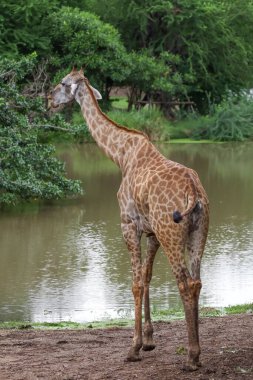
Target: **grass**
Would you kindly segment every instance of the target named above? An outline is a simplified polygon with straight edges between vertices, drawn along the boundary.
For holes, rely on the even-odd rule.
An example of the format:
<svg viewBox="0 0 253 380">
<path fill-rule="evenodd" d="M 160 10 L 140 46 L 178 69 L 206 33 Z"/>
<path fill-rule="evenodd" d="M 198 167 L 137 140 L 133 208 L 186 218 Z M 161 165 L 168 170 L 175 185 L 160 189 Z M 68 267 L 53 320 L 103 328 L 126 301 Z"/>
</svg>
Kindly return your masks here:
<svg viewBox="0 0 253 380">
<path fill-rule="evenodd" d="M 214 141 L 212 140 L 194 140 L 190 138 L 175 138 L 170 140 L 169 139 L 169 143 L 175 144 L 180 143 L 180 144 L 183 143 L 181 144 L 190 143 L 199 144 L 203 143 L 207 144 L 208 143 L 212 143 L 213 145 Z M 219 143 L 221 143 L 220 141 Z"/>
<path fill-rule="evenodd" d="M 126 112 L 126 105 L 127 103 L 125 98 L 121 98 L 118 100 L 112 102 L 113 109 L 107 112 L 107 114 L 112 120 L 131 129 L 137 129 L 146 133 L 150 137 L 152 141 L 159 141 L 177 143 L 214 143 L 213 139 L 194 138 L 194 134 L 197 129 L 205 126 L 208 119 L 210 118 L 203 116 L 199 116 L 193 115 L 180 120 L 173 121 L 166 119 L 161 111 L 156 107 L 146 108 L 146 107 L 139 110 L 134 109 L 129 112 Z M 117 103 L 120 106 L 116 106 Z"/>
<path fill-rule="evenodd" d="M 123 110 L 127 110 L 128 106 L 128 102 L 127 97 L 111 97 L 110 99 L 112 107 L 115 109 Z"/>
<path fill-rule="evenodd" d="M 253 303 L 248 304 L 238 305 L 233 306 L 225 307 L 225 313 L 229 315 L 230 314 L 237 314 L 250 313 L 252 312 L 253 314 Z"/>
<path fill-rule="evenodd" d="M 108 117 L 119 124 L 127 127 L 131 129 L 136 129 L 141 131 L 147 134 L 152 140 L 157 141 L 164 141 L 169 140 L 170 136 L 171 124 L 163 115 L 159 109 L 154 107 L 152 108 L 143 108 L 138 111 L 136 110 L 132 110 L 129 112 L 123 111 L 125 110 L 114 109 L 108 112 L 107 113 Z"/>
<path fill-rule="evenodd" d="M 55 323 L 42 322 L 40 323 L 15 321 L 5 322 L 0 322 L 0 329 L 17 329 L 21 330 L 28 329 L 88 329 L 96 328 L 94 329 L 103 328 L 114 328 L 129 327 L 134 325 L 134 321 L 130 319 L 113 319 L 115 320 L 97 321 L 86 323 L 80 323 L 68 321 L 57 322 Z M 204 307 L 200 307 L 200 317 L 216 317 L 228 315 L 249 313 L 253 313 L 253 303 L 248 304 L 236 305 L 222 308 Z M 152 320 L 155 322 L 161 321 L 170 322 L 170 321 L 184 319 L 184 313 L 182 309 L 158 310 L 154 309 L 152 313 Z"/>
<path fill-rule="evenodd" d="M 85 323 L 81 323 L 68 321 L 56 322 L 24 322 L 18 321 L 0 322 L 0 329 L 16 329 L 20 330 L 31 329 L 43 329 L 47 330 L 48 329 L 52 330 L 59 329 L 89 329 L 96 328 L 94 329 L 102 328 L 119 327 L 117 328 L 131 326 L 134 324 L 134 320 L 121 319 L 116 320 L 98 321 L 91 322 Z"/>
</svg>

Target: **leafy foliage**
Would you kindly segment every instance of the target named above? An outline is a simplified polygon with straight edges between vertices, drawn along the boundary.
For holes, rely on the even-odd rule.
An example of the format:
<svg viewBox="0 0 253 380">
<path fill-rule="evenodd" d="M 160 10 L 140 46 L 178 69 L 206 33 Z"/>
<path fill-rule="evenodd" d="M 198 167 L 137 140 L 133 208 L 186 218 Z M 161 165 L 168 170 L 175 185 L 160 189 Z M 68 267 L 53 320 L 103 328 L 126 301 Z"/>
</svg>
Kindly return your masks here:
<svg viewBox="0 0 253 380">
<path fill-rule="evenodd" d="M 160 101 L 166 111 L 169 101 L 193 101 L 199 114 L 210 114 L 210 104 L 218 105 L 233 94 L 238 94 L 241 90 L 253 87 L 253 52 L 252 45 L 253 23 L 253 0 L 130 0 L 68 0 L 21 0 L 2 0 L 0 6 L 0 56 L 19 60 L 20 55 L 36 52 L 42 69 L 35 74 L 30 68 L 31 63 L 22 59 L 22 64 L 17 66 L 14 73 L 6 60 L 5 74 L 9 69 L 10 75 L 1 76 L 1 84 L 9 82 L 9 96 L 12 104 L 19 108 L 11 109 L 19 115 L 19 121 L 33 127 L 26 131 L 29 136 L 35 135 L 45 142 L 58 132 L 52 133 L 50 128 L 37 130 L 34 126 L 44 116 L 40 101 L 29 99 L 49 90 L 50 83 L 56 83 L 75 64 L 83 67 L 92 84 L 102 92 L 107 105 L 112 86 L 126 86 L 130 89 L 129 110 L 145 95 L 150 100 Z M 245 122 L 246 113 L 242 115 L 239 122 L 240 109 L 235 111 L 236 104 L 229 101 L 229 105 L 204 118 L 204 128 L 196 128 L 196 136 L 221 140 L 225 139 L 229 140 L 251 138 L 251 119 Z M 22 84 L 23 88 L 34 83 L 36 90 L 29 94 L 29 98 L 24 98 L 16 86 Z M 83 123 L 70 133 L 89 138 L 88 130 Z M 69 128 L 62 118 L 56 117 L 50 122 L 63 131 Z M 34 115 L 32 122 L 24 116 L 32 110 Z M 69 122 L 73 111 L 69 109 L 65 113 Z M 177 115 L 181 114 L 185 110 L 182 106 Z M 66 139 L 71 135 L 66 130 Z"/>
<path fill-rule="evenodd" d="M 134 52 L 128 53 L 125 48 L 118 32 L 112 25 L 102 22 L 98 17 L 91 13 L 82 11 L 68 7 L 62 7 L 61 9 L 52 14 L 50 24 L 51 41 L 53 46 L 53 57 L 51 63 L 60 69 L 55 80 L 64 74 L 61 70 L 61 67 L 70 67 L 74 64 L 85 67 L 85 71 L 91 82 L 101 90 L 106 100 L 108 100 L 110 90 L 113 84 L 124 84 L 132 87 L 132 96 L 130 100 L 130 108 L 140 95 L 142 91 L 165 90 L 163 91 L 171 92 L 175 90 L 175 83 L 178 87 L 178 73 L 176 78 L 169 68 L 167 62 L 168 59 L 173 60 L 174 57 L 169 57 L 169 54 L 164 54 L 157 58 L 150 55 L 148 51 L 139 52 L 138 54 Z"/>
<path fill-rule="evenodd" d="M 154 107 L 151 108 L 143 108 L 138 111 L 136 110 L 132 110 L 129 112 L 124 112 L 115 110 L 108 112 L 108 116 L 115 121 L 121 125 L 127 126 L 132 129 L 138 129 L 142 131 L 148 135 L 152 140 L 169 140 L 169 131 L 171 127 L 170 123 L 166 120 L 164 116 L 160 110 Z"/>
<path fill-rule="evenodd" d="M 54 157 L 54 148 L 49 145 L 39 143 L 37 138 L 38 134 L 37 124 L 44 121 L 41 116 L 43 109 L 41 102 L 36 99 L 30 99 L 22 95 L 20 83 L 25 82 L 27 75 L 33 70 L 35 63 L 35 55 L 21 59 L 17 62 L 6 59 L 0 60 L 0 174 L 0 204 L 12 204 L 21 200 L 42 199 L 56 199 L 76 194 L 81 191 L 79 182 L 65 178 L 64 164 Z"/>
<path fill-rule="evenodd" d="M 48 16 L 53 10 L 57 8 L 58 0 L 43 1 L 37 0 L 24 0 L 20 1 L 12 0 L 2 0 L 0 6 L 0 30 L 1 34 L 0 43 L 0 55 L 11 58 L 16 57 L 20 54 L 25 54 L 30 53 L 36 50 L 38 53 L 45 54 L 47 53 L 50 47 L 50 40 L 47 32 L 49 27 L 48 20 Z"/>
<path fill-rule="evenodd" d="M 51 27 L 50 32 L 53 48 L 53 58 L 52 62 L 57 67 L 70 67 L 74 64 L 85 67 L 86 74 L 91 76 L 91 81 L 97 85 L 107 84 L 108 86 L 114 82 L 122 82 L 130 72 L 130 61 L 129 57 L 117 31 L 113 26 L 103 23 L 96 15 L 68 7 L 64 7 L 52 14 L 50 18 Z M 63 74 L 58 72 L 58 76 Z"/>
<path fill-rule="evenodd" d="M 134 0 L 130 2 L 126 0 L 109 0 L 105 3 L 95 0 L 89 0 L 86 4 L 101 16 L 103 20 L 110 22 L 118 28 L 128 49 L 139 52 L 146 48 L 153 57 L 160 56 L 162 52 L 167 52 L 171 55 L 179 56 L 181 60 L 169 64 L 170 69 L 185 86 L 188 98 L 194 101 L 199 111 L 203 113 L 208 113 L 208 100 L 218 104 L 230 91 L 238 92 L 243 88 L 249 88 L 253 86 L 253 54 L 251 38 L 253 31 L 253 5 L 252 0 L 238 0 L 232 1 L 224 0 L 172 0 L 168 1 L 158 0 Z"/>
<path fill-rule="evenodd" d="M 194 138 L 199 138 L 210 139 L 216 141 L 242 141 L 253 138 L 253 100 L 245 96 L 238 100 L 240 101 L 231 99 L 223 104 L 215 107 L 212 115 L 208 117 L 202 118 L 198 121 L 198 125 L 193 133 Z"/>
</svg>

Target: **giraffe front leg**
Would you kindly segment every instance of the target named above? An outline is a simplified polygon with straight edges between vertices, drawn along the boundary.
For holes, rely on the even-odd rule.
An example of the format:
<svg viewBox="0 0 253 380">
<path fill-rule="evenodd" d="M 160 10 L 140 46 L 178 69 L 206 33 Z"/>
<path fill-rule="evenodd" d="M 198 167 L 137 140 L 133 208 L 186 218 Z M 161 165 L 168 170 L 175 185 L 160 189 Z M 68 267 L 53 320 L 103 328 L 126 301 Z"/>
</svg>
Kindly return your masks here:
<svg viewBox="0 0 253 380">
<path fill-rule="evenodd" d="M 144 311 L 145 321 L 143 339 L 143 345 L 142 350 L 146 351 L 154 350 L 155 346 L 153 339 L 153 328 L 151 320 L 150 309 L 149 287 L 152 276 L 152 271 L 154 259 L 157 251 L 160 245 L 155 235 L 147 236 L 147 255 L 145 261 L 143 265 L 143 270 L 144 292 Z"/>
<path fill-rule="evenodd" d="M 122 225 L 122 229 L 123 235 L 127 245 L 129 251 L 131 255 L 131 262 L 133 274 L 133 279 L 132 290 L 134 298 L 135 308 L 135 321 L 134 334 L 132 346 L 129 351 L 127 357 L 127 361 L 137 361 L 141 360 L 139 353 L 142 346 L 142 302 L 144 289 L 143 284 L 142 274 L 141 251 L 141 246 L 140 242 L 141 236 L 138 232 L 136 227 L 134 223 L 127 223 Z"/>
</svg>

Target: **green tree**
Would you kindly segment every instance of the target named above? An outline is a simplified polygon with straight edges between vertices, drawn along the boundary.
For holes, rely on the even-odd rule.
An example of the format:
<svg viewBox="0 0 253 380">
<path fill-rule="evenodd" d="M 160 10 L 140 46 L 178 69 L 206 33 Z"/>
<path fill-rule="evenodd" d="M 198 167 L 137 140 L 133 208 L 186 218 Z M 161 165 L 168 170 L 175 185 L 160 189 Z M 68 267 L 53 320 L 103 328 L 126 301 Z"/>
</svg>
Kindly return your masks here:
<svg viewBox="0 0 253 380">
<path fill-rule="evenodd" d="M 180 57 L 180 61 L 173 65 L 172 71 L 177 72 L 187 87 L 187 94 L 197 105 L 200 111 L 207 112 L 209 102 L 218 103 L 231 92 L 238 93 L 241 89 L 252 87 L 253 83 L 253 52 L 251 38 L 253 31 L 253 0 L 236 0 L 232 1 L 226 0 L 142 0 L 109 0 L 102 2 L 95 0 L 86 0 L 87 7 L 100 15 L 104 21 L 112 23 L 120 32 L 128 50 L 140 51 L 147 48 L 152 56 L 159 56 L 163 51 Z"/>
<path fill-rule="evenodd" d="M 20 54 L 27 54 L 36 51 L 45 56 L 50 48 L 50 40 L 48 37 L 48 30 L 49 26 L 48 21 L 48 15 L 50 14 L 56 9 L 59 2 L 58 0 L 43 1 L 37 0 L 23 0 L 19 1 L 13 0 L 1 0 L 0 7 L 0 55 L 7 57 L 14 57 Z"/>
<path fill-rule="evenodd" d="M 33 79 L 38 89 L 36 96 L 41 90 L 43 85 L 43 92 L 47 91 L 51 81 L 57 82 L 74 64 L 85 67 L 85 71 L 91 82 L 103 92 L 105 102 L 108 102 L 111 85 L 126 85 L 131 87 L 130 108 L 139 98 L 142 91 L 149 92 L 162 90 L 166 93 L 175 94 L 176 88 L 180 93 L 184 92 L 183 80 L 178 73 L 172 72 L 171 65 L 166 63 L 165 54 L 155 58 L 148 50 L 136 53 L 134 52 L 128 53 L 117 30 L 109 24 L 101 21 L 97 16 L 91 13 L 82 11 L 78 8 L 72 8 L 78 4 L 75 0 L 68 2 L 54 0 L 49 5 L 47 1 L 40 5 L 37 0 L 25 0 L 19 3 L 12 1 L 8 2 L 4 1 L 4 10 L 2 18 L 3 42 L 0 48 L 5 56 L 14 56 L 21 53 L 32 53 L 35 49 L 40 58 L 41 69 L 38 75 Z M 88 7 L 88 2 L 84 0 L 77 5 L 82 8 Z M 169 62 L 175 62 L 174 58 L 170 55 Z M 71 7 L 59 6 L 68 3 Z M 40 87 L 38 82 L 42 82 Z"/>
<path fill-rule="evenodd" d="M 46 121 L 42 118 L 43 112 L 43 108 L 40 99 L 36 98 L 29 98 L 23 95 L 21 91 L 24 87 L 27 77 L 32 71 L 35 65 L 35 55 L 21 58 L 17 62 L 9 59 L 2 59 L 0 62 L 0 205 L 7 204 L 12 204 L 22 200 L 41 199 L 56 199 L 75 195 L 81 191 L 80 185 L 78 181 L 71 180 L 66 178 L 63 163 L 54 157 L 54 148 L 47 144 L 42 144 L 38 142 L 38 125 Z"/>
<path fill-rule="evenodd" d="M 173 70 L 174 65 L 180 62 L 180 57 L 165 52 L 158 57 L 151 56 L 148 51 L 143 50 L 143 51 L 137 53 L 133 51 L 130 55 L 131 59 L 131 70 L 129 75 L 125 81 L 130 88 L 129 105 L 129 109 L 140 100 L 142 93 L 145 93 L 146 97 L 151 101 L 158 100 L 163 100 L 164 104 L 172 98 L 186 97 L 187 93 L 186 76 L 185 78 L 179 73 Z"/>
<path fill-rule="evenodd" d="M 104 86 L 104 93 L 107 98 L 112 83 L 118 83 L 123 81 L 130 72 L 130 59 L 116 29 L 112 26 L 101 21 L 96 15 L 68 7 L 63 7 L 58 11 L 54 13 L 49 18 L 51 26 L 49 33 L 52 45 L 52 58 L 51 62 L 58 70 L 63 67 L 68 69 L 74 65 L 83 66 L 87 75 L 92 82 L 102 90 L 102 86 Z M 58 73 L 56 80 L 64 73 L 60 70 Z"/>
<path fill-rule="evenodd" d="M 163 91 L 171 94 L 177 92 L 184 93 L 184 86 L 183 81 L 178 73 L 173 73 L 170 67 L 170 62 L 177 62 L 179 58 L 167 53 L 161 54 L 156 57 L 151 55 L 148 50 L 128 53 L 125 48 L 118 32 L 114 27 L 107 23 L 102 22 L 97 16 L 91 13 L 82 11 L 68 7 L 62 7 L 60 10 L 52 14 L 50 23 L 51 27 L 49 34 L 50 34 L 53 48 L 53 57 L 51 62 L 57 67 L 68 67 L 68 69 L 74 64 L 80 66 L 84 66 L 85 71 L 91 82 L 103 92 L 107 101 L 112 85 L 128 85 L 131 89 L 129 108 L 139 99 L 142 92 Z M 56 79 L 63 75 L 63 71 L 59 70 Z"/>
</svg>

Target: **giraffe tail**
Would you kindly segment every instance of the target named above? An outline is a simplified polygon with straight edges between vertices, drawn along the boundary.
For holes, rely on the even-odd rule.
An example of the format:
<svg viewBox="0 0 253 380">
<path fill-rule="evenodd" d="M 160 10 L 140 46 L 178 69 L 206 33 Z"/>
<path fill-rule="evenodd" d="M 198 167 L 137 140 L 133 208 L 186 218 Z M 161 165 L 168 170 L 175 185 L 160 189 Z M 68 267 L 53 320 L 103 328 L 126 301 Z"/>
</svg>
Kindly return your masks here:
<svg viewBox="0 0 253 380">
<path fill-rule="evenodd" d="M 197 211 L 201 209 L 201 204 L 197 197 L 197 195 L 195 189 L 194 189 L 188 199 L 188 205 L 187 209 L 183 212 L 181 212 L 177 210 L 173 212 L 173 221 L 176 223 L 180 223 L 186 215 L 187 215 L 193 212 L 193 211 Z"/>
<path fill-rule="evenodd" d="M 176 223 L 180 223 L 181 220 L 182 222 L 183 217 L 181 213 L 178 211 L 174 211 L 173 214 L 173 221 Z"/>
<path fill-rule="evenodd" d="M 197 211 L 201 209 L 201 204 L 198 200 L 195 205 L 189 209 L 188 209 L 183 213 L 182 213 L 179 211 L 174 211 L 173 214 L 173 220 L 175 223 L 179 223 L 184 219 L 182 218 L 192 212 Z"/>
</svg>

